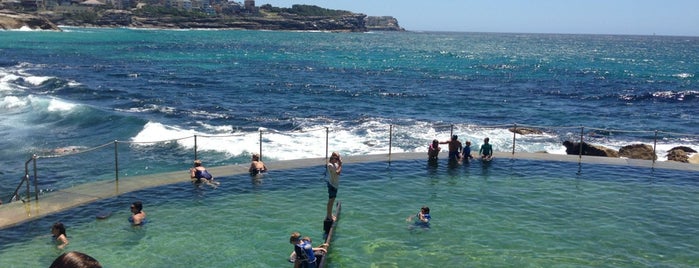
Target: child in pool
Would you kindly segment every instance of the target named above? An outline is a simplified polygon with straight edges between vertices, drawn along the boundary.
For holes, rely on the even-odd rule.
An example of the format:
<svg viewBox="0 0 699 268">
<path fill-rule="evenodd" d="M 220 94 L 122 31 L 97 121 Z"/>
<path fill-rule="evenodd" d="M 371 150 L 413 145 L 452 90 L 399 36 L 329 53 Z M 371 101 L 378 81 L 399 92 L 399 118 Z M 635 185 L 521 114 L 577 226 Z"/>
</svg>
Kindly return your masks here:
<svg viewBox="0 0 699 268">
<path fill-rule="evenodd" d="M 64 249 L 66 245 L 68 245 L 69 242 L 67 238 L 66 231 L 64 224 L 60 222 L 55 222 L 51 228 L 51 232 L 58 249 Z"/>
</svg>

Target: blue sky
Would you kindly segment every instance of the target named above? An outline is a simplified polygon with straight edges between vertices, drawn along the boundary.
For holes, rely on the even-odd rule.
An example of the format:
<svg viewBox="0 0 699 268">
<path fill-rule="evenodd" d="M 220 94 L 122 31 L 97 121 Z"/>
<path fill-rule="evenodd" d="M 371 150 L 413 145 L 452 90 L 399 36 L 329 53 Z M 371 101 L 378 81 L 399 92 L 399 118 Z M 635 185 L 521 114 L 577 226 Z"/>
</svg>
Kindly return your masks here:
<svg viewBox="0 0 699 268">
<path fill-rule="evenodd" d="M 409 0 L 256 0 L 256 5 L 270 4 L 279 7 L 290 7 L 294 4 L 316 5 L 324 8 L 345 10 L 374 16 L 389 15 L 397 18 L 401 26 L 407 30 L 417 31 L 507 32 L 512 33 L 563 33 L 586 34 L 672 35 L 691 36 L 699 36 L 699 0 L 507 0 L 425 0 L 421 1 Z"/>
</svg>

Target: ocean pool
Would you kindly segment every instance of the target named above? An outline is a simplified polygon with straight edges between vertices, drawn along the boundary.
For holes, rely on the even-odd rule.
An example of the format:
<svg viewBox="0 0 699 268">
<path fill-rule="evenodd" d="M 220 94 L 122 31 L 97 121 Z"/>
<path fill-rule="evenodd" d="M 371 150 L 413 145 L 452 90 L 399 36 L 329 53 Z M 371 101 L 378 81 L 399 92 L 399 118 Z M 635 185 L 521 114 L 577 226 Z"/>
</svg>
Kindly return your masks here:
<svg viewBox="0 0 699 268">
<path fill-rule="evenodd" d="M 421 160 L 406 160 L 389 163 L 347 163 L 343 171 L 338 199 L 344 205 L 329 257 L 329 267 L 541 267 L 564 266 L 587 267 L 699 267 L 699 181 L 695 172 L 624 166 L 516 159 L 497 159 L 489 163 L 449 164 L 445 158 L 434 163 Z M 316 246 L 321 243 L 322 223 L 327 196 L 323 165 L 308 168 L 273 170 L 260 181 L 254 181 L 246 175 L 219 178 L 223 185 L 216 189 L 183 183 L 142 190 L 103 200 L 0 231 L 0 267 L 47 267 L 61 252 L 51 243 L 50 226 L 54 221 L 63 221 L 71 244 L 65 249 L 84 252 L 96 258 L 106 267 L 292 267 L 286 260 L 293 247 L 287 242 L 290 232 L 298 231 L 313 238 Z M 129 205 L 136 200 L 142 200 L 150 222 L 143 228 L 133 228 L 128 225 Z M 411 228 L 406 219 L 424 205 L 430 206 L 433 220 L 429 230 Z M 106 220 L 95 220 L 95 215 L 104 209 L 114 213 Z"/>
</svg>

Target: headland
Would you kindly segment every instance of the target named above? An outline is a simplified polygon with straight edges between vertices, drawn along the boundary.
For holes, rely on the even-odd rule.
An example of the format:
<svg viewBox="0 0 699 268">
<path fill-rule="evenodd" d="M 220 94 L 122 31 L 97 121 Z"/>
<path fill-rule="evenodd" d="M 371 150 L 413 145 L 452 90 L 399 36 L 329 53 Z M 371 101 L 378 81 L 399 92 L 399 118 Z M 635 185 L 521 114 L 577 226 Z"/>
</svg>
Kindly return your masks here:
<svg viewBox="0 0 699 268">
<path fill-rule="evenodd" d="M 0 29 L 10 30 L 15 29 L 50 30 L 61 31 L 59 25 L 79 27 L 114 27 L 177 29 L 236 29 L 259 30 L 316 31 L 345 32 L 393 31 L 404 31 L 393 16 L 368 16 L 364 14 L 340 10 L 333 10 L 311 5 L 295 5 L 290 8 L 282 8 L 265 5 L 258 7 L 254 5 L 254 1 L 247 1 L 243 4 L 232 1 L 211 1 L 194 6 L 174 1 L 163 4 L 140 1 L 127 5 L 117 0 L 93 0 L 65 3 L 54 0 L 44 0 L 35 5 L 28 5 L 24 1 L 19 3 L 13 2 L 0 4 Z"/>
</svg>

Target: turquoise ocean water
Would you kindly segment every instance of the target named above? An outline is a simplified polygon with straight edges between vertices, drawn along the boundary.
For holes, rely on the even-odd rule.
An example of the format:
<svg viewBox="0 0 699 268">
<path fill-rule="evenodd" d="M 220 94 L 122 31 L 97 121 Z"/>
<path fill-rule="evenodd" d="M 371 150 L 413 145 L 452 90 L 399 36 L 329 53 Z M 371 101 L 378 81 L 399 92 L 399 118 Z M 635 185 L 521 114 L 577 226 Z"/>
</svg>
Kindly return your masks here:
<svg viewBox="0 0 699 268">
<path fill-rule="evenodd" d="M 640 142 L 653 145 L 654 131 L 660 131 L 657 155 L 662 162 L 669 148 L 682 145 L 698 148 L 696 107 L 698 103 L 699 37 L 441 33 L 347 33 L 240 31 L 181 31 L 69 28 L 63 32 L 0 32 L 0 166 L 0 198 L 6 203 L 24 172 L 24 164 L 31 155 L 54 156 L 60 147 L 90 152 L 56 158 L 39 158 L 39 191 L 49 192 L 94 180 L 114 180 L 114 140 L 120 141 L 120 177 L 186 169 L 192 164 L 193 139 L 153 142 L 195 136 L 225 136 L 198 140 L 198 154 L 208 166 L 248 163 L 250 154 L 259 150 L 260 131 L 263 135 L 263 154 L 266 162 L 324 156 L 326 132 L 330 149 L 346 155 L 377 154 L 391 152 L 421 152 L 432 139 L 446 140 L 452 131 L 478 148 L 483 137 L 490 137 L 496 151 L 512 150 L 512 134 L 502 125 L 521 124 L 539 126 L 545 134 L 520 137 L 515 146 L 517 151 L 564 154 L 563 141 L 580 139 L 582 125 L 586 141 L 614 148 Z M 591 169 L 576 175 L 577 167 L 560 168 L 561 163 L 532 162 L 463 166 L 454 169 L 441 162 L 436 169 L 421 161 L 385 166 L 367 165 L 348 167 L 341 191 L 346 213 L 332 256 L 335 267 L 409 267 L 414 264 L 456 266 L 469 262 L 474 266 L 696 266 L 696 174 L 619 167 Z M 90 251 L 111 266 L 170 267 L 177 262 L 219 266 L 278 267 L 289 252 L 288 233 L 297 229 L 316 238 L 325 195 L 321 169 L 282 171 L 269 174 L 269 181 L 254 189 L 248 177 L 231 178 L 218 190 L 196 190 L 187 184 L 133 193 L 0 232 L 3 241 L 0 262 L 15 265 L 44 266 L 57 255 L 48 242 L 48 228 L 54 220 L 66 221 L 72 241 L 69 249 Z M 135 231 L 123 226 L 124 210 L 135 197 L 146 200 L 154 221 L 145 231 Z M 408 231 L 404 219 L 425 203 L 434 207 L 435 226 L 427 232 Z M 93 221 L 95 210 L 106 206 L 118 212 L 107 221 Z"/>
</svg>

